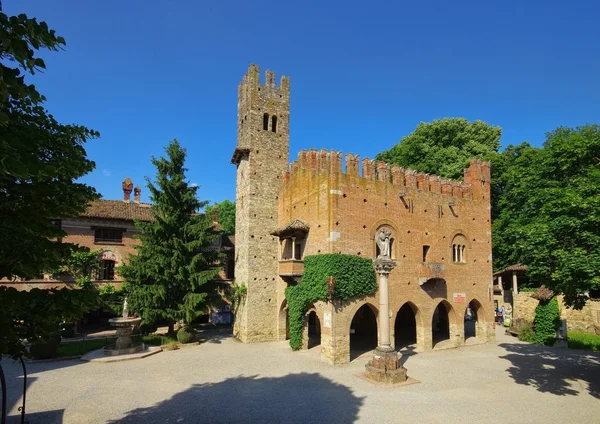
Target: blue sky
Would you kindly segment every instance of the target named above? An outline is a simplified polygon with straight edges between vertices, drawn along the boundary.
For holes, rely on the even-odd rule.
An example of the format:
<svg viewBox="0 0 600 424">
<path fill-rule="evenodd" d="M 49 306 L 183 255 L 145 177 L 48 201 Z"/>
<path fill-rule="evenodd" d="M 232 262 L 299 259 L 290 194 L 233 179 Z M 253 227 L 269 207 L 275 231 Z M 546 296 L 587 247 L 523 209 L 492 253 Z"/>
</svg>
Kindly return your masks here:
<svg viewBox="0 0 600 424">
<path fill-rule="evenodd" d="M 291 78 L 291 160 L 300 149 L 315 147 L 339 150 L 371 158 L 411 132 L 419 122 L 446 117 L 464 117 L 503 127 L 502 145 L 525 141 L 541 146 L 545 133 L 559 126 L 574 126 L 600 121 L 600 49 L 599 2 L 552 0 L 363 2 L 311 0 L 283 2 L 264 1 L 118 0 L 92 1 L 3 0 L 6 14 L 24 13 L 45 21 L 68 41 L 64 52 L 43 54 L 48 70 L 30 79 L 48 99 L 47 108 L 60 122 L 81 124 L 100 131 L 102 137 L 87 144 L 88 156 L 96 162 L 96 170 L 83 179 L 108 199 L 122 198 L 120 184 L 126 176 L 143 187 L 142 200 L 148 200 L 144 177 L 156 175 L 149 157 L 163 154 L 163 147 L 175 137 L 188 149 L 189 181 L 200 185 L 199 198 L 212 201 L 235 198 L 235 166 L 229 163 L 236 141 L 237 85 L 251 62 Z"/>
</svg>

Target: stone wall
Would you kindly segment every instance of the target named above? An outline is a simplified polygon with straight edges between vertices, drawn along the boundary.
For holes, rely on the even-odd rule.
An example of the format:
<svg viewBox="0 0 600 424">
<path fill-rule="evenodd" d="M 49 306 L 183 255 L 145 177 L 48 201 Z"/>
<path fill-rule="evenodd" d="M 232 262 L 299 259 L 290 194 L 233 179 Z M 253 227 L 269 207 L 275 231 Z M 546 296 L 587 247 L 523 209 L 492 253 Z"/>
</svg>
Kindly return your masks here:
<svg viewBox="0 0 600 424">
<path fill-rule="evenodd" d="M 275 76 L 271 71 L 266 72 L 265 84 L 260 83 L 259 67 L 252 64 L 238 87 L 238 141 L 233 161 L 237 166 L 236 189 L 236 254 L 235 275 L 237 284 L 245 283 L 247 287 L 246 300 L 237 310 L 234 334 L 244 342 L 276 341 L 279 333 L 278 324 L 278 287 L 279 283 L 278 266 L 278 239 L 270 233 L 277 229 L 278 219 L 278 198 L 283 175 L 288 167 L 289 141 L 289 78 L 282 77 L 279 86 L 275 85 Z"/>
<path fill-rule="evenodd" d="M 567 325 L 568 331 L 578 332 L 595 333 L 594 322 L 600 322 L 600 300 L 589 300 L 581 310 L 576 310 L 565 306 L 563 300 L 563 296 L 559 294 L 558 299 L 561 318 L 567 320 Z M 522 318 L 532 323 L 535 318 L 535 309 L 539 302 L 535 299 L 531 297 L 532 292 L 521 292 L 512 297 L 514 301 L 513 310 L 513 319 Z"/>
</svg>

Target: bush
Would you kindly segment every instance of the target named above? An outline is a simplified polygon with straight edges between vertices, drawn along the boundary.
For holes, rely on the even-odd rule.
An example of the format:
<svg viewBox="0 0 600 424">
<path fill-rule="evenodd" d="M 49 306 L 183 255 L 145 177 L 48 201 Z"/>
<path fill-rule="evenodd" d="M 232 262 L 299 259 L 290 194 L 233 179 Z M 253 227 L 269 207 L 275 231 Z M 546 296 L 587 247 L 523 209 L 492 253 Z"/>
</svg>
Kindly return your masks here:
<svg viewBox="0 0 600 424">
<path fill-rule="evenodd" d="M 70 338 L 75 336 L 75 324 L 73 323 L 63 323 L 62 325 L 61 323 L 61 328 L 60 332 L 62 337 L 66 338 Z"/>
<path fill-rule="evenodd" d="M 294 351 L 302 348 L 302 336 L 304 315 L 308 307 L 314 302 L 327 300 L 329 295 L 328 290 L 328 276 L 333 276 L 336 282 L 333 296 L 343 300 L 347 300 L 353 297 L 373 294 L 377 289 L 377 285 L 372 260 L 351 255 L 339 254 L 308 255 L 304 260 L 304 271 L 302 280 L 298 285 L 287 287 L 285 291 L 285 296 L 288 303 L 289 328 L 290 332 L 290 345 Z"/>
<path fill-rule="evenodd" d="M 142 323 L 138 329 L 138 332 L 143 335 L 148 335 L 154 333 L 157 329 L 157 325 L 153 323 Z"/>
<path fill-rule="evenodd" d="M 600 351 L 600 336 L 595 334 L 589 333 L 581 333 L 573 332 L 568 334 L 568 347 L 575 349 L 582 349 L 596 351 Z"/>
<path fill-rule="evenodd" d="M 51 337 L 46 341 L 42 340 L 32 343 L 30 347 L 30 353 L 34 359 L 47 359 L 55 357 L 57 352 L 58 344 L 56 341 L 56 339 Z"/>
<path fill-rule="evenodd" d="M 521 329 L 521 330 L 518 334 L 518 339 L 522 341 L 529 342 L 533 342 L 535 339 L 535 334 L 532 328 L 528 327 L 525 327 Z"/>
<path fill-rule="evenodd" d="M 558 306 L 558 302 L 556 297 L 552 297 L 549 301 L 545 301 L 541 300 L 535 310 L 535 322 L 534 320 L 535 335 L 533 341 L 538 344 L 551 345 L 553 344 L 556 338 L 556 331 L 560 324 L 560 312 Z"/>
<path fill-rule="evenodd" d="M 195 338 L 195 333 L 194 335 L 193 329 L 188 326 L 183 326 L 177 333 L 177 341 L 183 344 L 193 342 Z"/>
<path fill-rule="evenodd" d="M 54 339 L 56 342 L 57 346 L 59 345 L 62 339 L 62 331 L 56 331 L 48 334 L 48 337 Z"/>
</svg>

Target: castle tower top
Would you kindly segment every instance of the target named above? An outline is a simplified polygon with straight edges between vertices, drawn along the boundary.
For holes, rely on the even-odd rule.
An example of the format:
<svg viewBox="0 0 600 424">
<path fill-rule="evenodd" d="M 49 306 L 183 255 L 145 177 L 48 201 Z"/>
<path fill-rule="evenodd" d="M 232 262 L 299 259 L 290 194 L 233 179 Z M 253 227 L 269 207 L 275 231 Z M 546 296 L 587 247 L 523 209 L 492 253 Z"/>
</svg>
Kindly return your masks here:
<svg viewBox="0 0 600 424">
<path fill-rule="evenodd" d="M 290 82 L 289 78 L 282 75 L 277 85 L 275 73 L 269 70 L 266 71 L 264 85 L 260 80 L 260 70 L 259 66 L 252 64 L 240 83 L 238 89 L 238 140 L 236 149 L 232 158 L 232 163 L 239 164 L 240 158 L 254 148 L 260 150 L 268 146 L 279 145 L 286 150 L 289 143 L 289 116 Z"/>
</svg>

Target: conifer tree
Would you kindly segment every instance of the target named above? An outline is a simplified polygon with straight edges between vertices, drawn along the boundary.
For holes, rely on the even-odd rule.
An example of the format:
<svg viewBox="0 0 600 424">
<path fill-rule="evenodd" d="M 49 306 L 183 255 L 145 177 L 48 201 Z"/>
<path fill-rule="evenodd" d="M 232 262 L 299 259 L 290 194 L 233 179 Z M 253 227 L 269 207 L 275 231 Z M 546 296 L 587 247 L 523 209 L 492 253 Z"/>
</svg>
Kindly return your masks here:
<svg viewBox="0 0 600 424">
<path fill-rule="evenodd" d="M 217 262 L 221 253 L 210 247 L 219 235 L 212 227 L 209 217 L 198 212 L 209 202 L 197 200 L 196 192 L 199 187 L 189 185 L 186 180 L 184 164 L 186 153 L 177 140 L 173 140 L 166 149 L 167 158 L 151 159 L 157 170 L 156 182 L 152 183 L 147 177 L 154 220 L 149 222 L 136 222 L 141 244 L 136 247 L 138 254 L 131 256 L 129 265 L 122 267 L 122 274 L 127 282 L 130 309 L 138 314 L 147 323 L 152 323 L 161 318 L 168 320 L 171 331 L 175 322 L 182 321 L 188 323 L 201 314 L 200 309 L 204 304 L 207 295 L 204 285 L 218 274 Z"/>
</svg>

